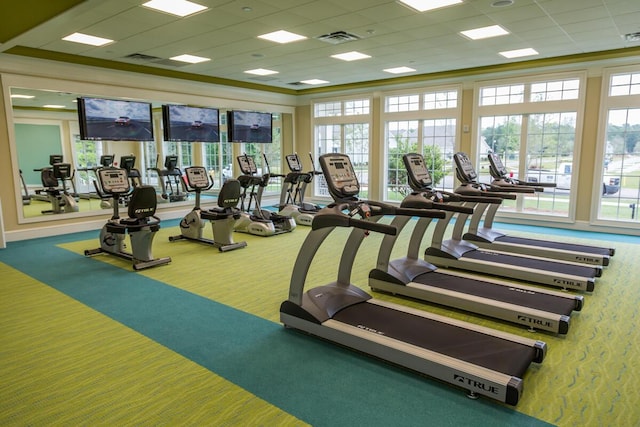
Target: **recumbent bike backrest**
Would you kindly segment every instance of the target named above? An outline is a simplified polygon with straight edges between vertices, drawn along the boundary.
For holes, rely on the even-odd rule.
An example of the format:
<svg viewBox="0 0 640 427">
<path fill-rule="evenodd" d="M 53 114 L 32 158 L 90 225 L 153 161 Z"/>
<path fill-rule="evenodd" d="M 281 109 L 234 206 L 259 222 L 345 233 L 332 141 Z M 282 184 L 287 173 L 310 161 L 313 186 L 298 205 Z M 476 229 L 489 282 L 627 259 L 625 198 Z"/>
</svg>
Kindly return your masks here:
<svg viewBox="0 0 640 427">
<path fill-rule="evenodd" d="M 138 220 L 154 216 L 157 208 L 157 198 L 155 188 L 152 186 L 141 186 L 135 187 L 130 197 L 128 207 L 128 214 L 129 218 L 134 218 Z"/>
<path fill-rule="evenodd" d="M 234 179 L 228 179 L 223 185 L 219 193 L 218 198 L 218 206 L 221 208 L 231 208 L 236 207 L 239 201 L 241 192 L 241 185 L 239 181 Z"/>
</svg>

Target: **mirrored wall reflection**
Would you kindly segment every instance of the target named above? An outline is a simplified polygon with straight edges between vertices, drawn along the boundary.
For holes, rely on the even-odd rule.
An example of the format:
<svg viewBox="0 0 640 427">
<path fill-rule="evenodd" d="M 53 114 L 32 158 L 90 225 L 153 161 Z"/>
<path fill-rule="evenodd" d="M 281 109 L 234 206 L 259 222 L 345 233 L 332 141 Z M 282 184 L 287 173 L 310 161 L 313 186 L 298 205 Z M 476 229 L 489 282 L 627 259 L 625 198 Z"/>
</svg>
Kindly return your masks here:
<svg viewBox="0 0 640 427">
<path fill-rule="evenodd" d="M 19 176 L 23 218 L 38 221 L 96 213 L 103 214 L 111 212 L 110 203 L 104 199 L 97 176 L 98 168 L 110 166 L 127 167 L 133 170 L 137 182 L 155 186 L 158 196 L 158 207 L 171 206 L 190 206 L 194 199 L 186 190 L 181 175 L 171 170 L 192 165 L 205 166 L 214 180 L 214 190 L 222 185 L 223 181 L 234 175 L 234 150 L 240 151 L 239 145 L 228 142 L 226 124 L 226 110 L 220 110 L 218 128 L 220 143 L 169 141 L 164 139 L 162 106 L 173 103 L 169 101 L 135 100 L 150 103 L 152 110 L 151 126 L 146 129 L 154 134 L 150 141 L 133 141 L 123 137 L 118 140 L 83 140 L 78 114 L 78 98 L 94 95 L 12 87 L 11 96 L 18 164 L 13 166 Z M 120 135 L 134 127 L 134 116 L 119 113 L 115 119 L 101 125 Z M 207 131 L 208 122 L 195 118 L 189 123 L 190 133 Z"/>
</svg>

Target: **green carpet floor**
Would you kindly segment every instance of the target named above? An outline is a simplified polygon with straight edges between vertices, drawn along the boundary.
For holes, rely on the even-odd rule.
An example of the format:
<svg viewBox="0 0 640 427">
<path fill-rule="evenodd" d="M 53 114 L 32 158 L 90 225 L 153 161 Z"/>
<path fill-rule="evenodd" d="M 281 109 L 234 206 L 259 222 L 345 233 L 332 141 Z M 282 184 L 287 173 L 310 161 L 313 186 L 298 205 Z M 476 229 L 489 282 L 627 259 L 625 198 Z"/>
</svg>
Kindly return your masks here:
<svg viewBox="0 0 640 427">
<path fill-rule="evenodd" d="M 300 228 L 289 234 L 267 238 L 236 234 L 236 240 L 247 240 L 249 247 L 226 254 L 193 242 L 168 242 L 168 236 L 179 232 L 175 221 L 166 221 L 155 240 L 154 256 L 172 256 L 172 264 L 136 273 L 125 260 L 103 256 L 84 258 L 81 251 L 97 246 L 97 232 L 91 232 L 12 243 L 0 253 L 2 283 L 0 351 L 3 382 L 0 386 L 0 425 L 301 425 L 330 426 L 477 425 L 640 425 L 640 415 L 633 385 L 640 376 L 632 361 L 640 358 L 635 327 L 640 290 L 626 279 L 640 275 L 633 240 L 614 244 L 619 252 L 581 311 L 574 318 L 569 335 L 563 338 L 541 333 L 529 333 L 519 327 L 385 295 L 375 297 L 542 339 L 550 345 L 547 360 L 526 373 L 524 396 L 516 409 L 485 399 L 470 401 L 463 391 L 281 327 L 278 321 L 278 306 L 287 294 L 291 267 L 308 229 Z M 321 250 L 309 276 L 311 287 L 334 279 L 340 245 L 347 231 L 337 230 L 331 244 Z M 380 239 L 372 235 L 364 244 L 353 273 L 354 282 L 366 289 L 366 279 Z"/>
</svg>

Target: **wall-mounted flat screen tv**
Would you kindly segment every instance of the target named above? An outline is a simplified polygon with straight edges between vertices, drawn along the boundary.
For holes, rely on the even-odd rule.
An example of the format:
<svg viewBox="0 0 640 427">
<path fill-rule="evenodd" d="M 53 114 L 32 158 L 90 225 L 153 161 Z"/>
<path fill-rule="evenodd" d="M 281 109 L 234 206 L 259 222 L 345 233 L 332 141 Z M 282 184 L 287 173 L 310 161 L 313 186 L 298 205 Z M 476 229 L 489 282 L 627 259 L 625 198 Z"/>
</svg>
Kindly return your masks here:
<svg viewBox="0 0 640 427">
<path fill-rule="evenodd" d="M 229 141 L 234 142 L 268 143 L 272 142 L 272 113 L 234 110 L 228 112 L 228 133 Z"/>
<path fill-rule="evenodd" d="M 196 107 L 181 105 L 162 105 L 163 121 L 163 131 L 165 141 L 188 142 L 219 142 L 219 110 L 214 108 Z"/>
<path fill-rule="evenodd" d="M 150 103 L 143 102 L 84 97 L 78 99 L 78 111 L 81 139 L 86 140 L 138 141 L 154 141 L 152 117 L 152 108 Z"/>
</svg>

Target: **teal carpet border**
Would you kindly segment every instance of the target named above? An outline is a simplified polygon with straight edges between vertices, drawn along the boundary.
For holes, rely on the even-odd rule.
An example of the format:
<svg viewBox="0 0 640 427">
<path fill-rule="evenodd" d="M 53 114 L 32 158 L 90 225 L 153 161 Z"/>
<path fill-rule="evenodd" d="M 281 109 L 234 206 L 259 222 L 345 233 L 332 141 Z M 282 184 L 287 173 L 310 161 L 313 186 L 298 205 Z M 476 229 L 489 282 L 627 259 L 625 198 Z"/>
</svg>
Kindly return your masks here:
<svg viewBox="0 0 640 427">
<path fill-rule="evenodd" d="M 371 358 L 285 328 L 280 325 L 237 310 L 216 302 L 91 258 L 87 258 L 55 246 L 65 242 L 97 238 L 95 231 L 9 243 L 7 249 L 0 251 L 0 261 L 46 284 L 72 298 L 165 346 L 313 426 L 406 426 L 419 425 L 456 426 L 474 425 L 511 426 L 548 426 L 548 424 L 486 399 L 470 401 L 464 391 L 386 364 Z"/>
<path fill-rule="evenodd" d="M 562 237 L 567 237 L 585 239 L 594 239 L 593 245 L 598 246 L 604 246 L 609 247 L 609 244 L 595 242 L 600 240 L 604 242 L 615 242 L 635 244 L 640 244 L 640 236 L 627 235 L 623 234 L 597 232 L 563 229 L 537 226 L 495 222 L 493 228 L 498 231 L 515 231 L 539 234 L 541 239 L 546 239 L 554 241 L 558 241 Z"/>
</svg>

